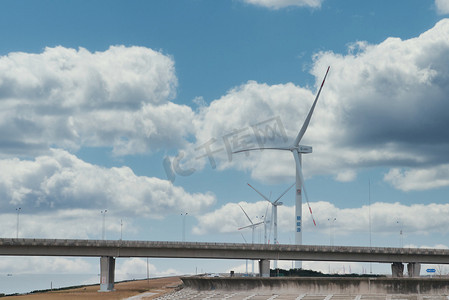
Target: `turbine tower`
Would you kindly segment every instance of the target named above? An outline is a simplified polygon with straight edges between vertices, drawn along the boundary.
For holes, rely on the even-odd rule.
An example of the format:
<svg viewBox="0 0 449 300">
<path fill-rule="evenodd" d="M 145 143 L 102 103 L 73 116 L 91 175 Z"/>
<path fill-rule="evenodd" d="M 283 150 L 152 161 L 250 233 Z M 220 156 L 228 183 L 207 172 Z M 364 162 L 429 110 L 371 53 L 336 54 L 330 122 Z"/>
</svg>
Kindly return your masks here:
<svg viewBox="0 0 449 300">
<path fill-rule="evenodd" d="M 299 144 L 305 133 L 310 122 L 314 110 L 324 84 L 330 68 L 329 66 L 317 94 L 312 106 L 301 128 L 292 145 L 288 147 L 277 147 L 257 148 L 245 149 L 233 152 L 234 153 L 256 150 L 270 149 L 275 150 L 291 151 L 295 160 L 296 170 L 296 189 L 295 206 L 296 204 L 295 213 L 295 245 L 302 245 L 302 192 L 303 190 L 311 215 L 312 213 L 304 184 L 304 177 L 302 173 L 302 154 L 312 153 L 312 146 L 304 146 Z M 302 261 L 296 261 L 295 266 L 298 269 L 302 267 Z M 315 219 L 313 221 L 316 227 Z"/>
<path fill-rule="evenodd" d="M 293 184 L 284 191 L 275 201 L 271 201 L 264 195 L 248 183 L 248 185 L 267 201 L 271 203 L 272 207 L 272 213 L 273 223 L 272 221 L 273 229 L 273 241 L 275 245 L 278 244 L 277 235 L 277 207 L 283 205 L 283 202 L 279 202 L 279 200 L 296 184 Z M 274 269 L 277 269 L 277 260 L 275 260 L 274 263 Z"/>
</svg>

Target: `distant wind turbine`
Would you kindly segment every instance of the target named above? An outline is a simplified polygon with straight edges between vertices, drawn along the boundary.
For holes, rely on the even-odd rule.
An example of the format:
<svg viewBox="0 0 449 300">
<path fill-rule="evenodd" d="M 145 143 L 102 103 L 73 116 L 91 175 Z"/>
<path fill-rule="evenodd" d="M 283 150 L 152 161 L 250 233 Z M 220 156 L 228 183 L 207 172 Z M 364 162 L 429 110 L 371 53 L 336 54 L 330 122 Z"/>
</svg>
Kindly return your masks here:
<svg viewBox="0 0 449 300">
<path fill-rule="evenodd" d="M 294 157 L 296 166 L 296 199 L 295 206 L 296 204 L 295 216 L 296 214 L 295 223 L 295 244 L 300 245 L 302 244 L 302 190 L 303 190 L 311 215 L 312 213 L 304 184 L 304 177 L 302 173 L 302 167 L 301 158 L 302 154 L 312 153 L 312 147 L 300 145 L 299 144 L 307 129 L 322 89 L 329 71 L 330 67 L 328 67 L 325 75 L 312 106 L 301 128 L 292 145 L 288 147 L 277 147 L 257 148 L 245 149 L 233 152 L 234 153 L 238 153 L 247 151 L 269 149 L 276 150 L 291 151 Z M 296 261 L 296 268 L 302 268 L 302 261 Z M 312 214 L 312 219 L 315 226 L 316 224 Z"/>
<path fill-rule="evenodd" d="M 245 215 L 251 224 L 243 227 L 238 228 L 238 230 L 244 229 L 247 228 L 251 228 L 252 230 L 252 244 L 254 244 L 254 237 L 255 227 L 264 223 L 264 221 L 259 222 L 255 223 L 251 220 L 245 211 L 242 206 L 239 205 L 239 206 L 242 210 Z"/>
<path fill-rule="evenodd" d="M 248 182 L 248 186 L 249 186 L 255 191 L 263 198 L 267 201 L 271 203 L 272 207 L 273 229 L 273 242 L 274 244 L 278 244 L 277 235 L 277 207 L 283 205 L 283 202 L 278 201 L 296 184 L 293 184 L 284 191 L 276 200 L 272 201 L 256 189 L 250 184 Z"/>
<path fill-rule="evenodd" d="M 278 201 L 296 184 L 293 184 L 284 191 L 276 200 L 272 201 L 248 183 L 248 185 L 267 201 L 271 203 L 272 207 L 272 216 L 273 220 L 272 224 L 273 228 L 273 240 L 274 244 L 278 244 L 277 235 L 277 207 L 283 205 L 283 203 Z M 278 268 L 277 267 L 277 260 L 275 260 L 274 263 L 274 269 Z"/>
<path fill-rule="evenodd" d="M 259 222 L 255 223 L 250 219 L 248 215 L 240 204 L 239 205 L 239 206 L 251 224 L 243 227 L 238 228 L 238 230 L 244 229 L 247 228 L 251 228 L 252 230 L 252 244 L 254 244 L 255 228 L 256 227 L 264 223 L 264 221 Z M 254 262 L 253 260 L 252 269 L 252 274 L 254 274 Z"/>
<path fill-rule="evenodd" d="M 263 217 L 264 231 L 264 243 L 267 244 L 268 244 L 267 235 L 267 224 L 268 224 L 272 221 L 268 219 L 268 209 L 269 205 L 268 203 L 265 214 Z M 270 227 L 271 229 L 271 226 Z"/>
</svg>

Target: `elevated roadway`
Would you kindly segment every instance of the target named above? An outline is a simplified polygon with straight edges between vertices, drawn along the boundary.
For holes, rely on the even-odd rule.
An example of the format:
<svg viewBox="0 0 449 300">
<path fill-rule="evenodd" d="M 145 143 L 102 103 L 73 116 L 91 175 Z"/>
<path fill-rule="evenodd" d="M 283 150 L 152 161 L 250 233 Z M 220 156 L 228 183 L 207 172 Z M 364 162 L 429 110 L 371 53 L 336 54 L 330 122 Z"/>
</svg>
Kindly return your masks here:
<svg viewBox="0 0 449 300">
<path fill-rule="evenodd" d="M 280 244 L 276 245 L 256 244 L 226 243 L 167 242 L 152 241 L 96 240 L 57 239 L 22 239 L 0 238 L 0 255 L 7 256 L 67 256 L 76 257 L 80 256 L 93 257 L 100 257 L 100 265 L 101 275 L 100 290 L 108 291 L 112 290 L 114 285 L 115 259 L 119 257 L 185 258 L 212 259 L 242 259 L 259 260 L 259 269 L 262 276 L 269 276 L 270 260 L 324 261 L 367 262 L 391 263 L 393 277 L 402 277 L 405 262 L 410 276 L 419 276 L 421 263 L 434 264 L 449 264 L 449 250 L 441 249 L 395 248 L 372 247 L 330 246 L 298 245 L 288 245 Z"/>
<path fill-rule="evenodd" d="M 76 256 L 99 257 L 105 256 L 112 257 L 147 257 L 170 258 L 196 258 L 219 259 L 286 260 L 319 261 L 373 262 L 386 263 L 397 262 L 412 263 L 449 264 L 449 250 L 443 249 L 401 248 L 369 247 L 337 246 L 295 245 L 280 244 L 276 245 L 256 244 L 226 243 L 169 242 L 153 241 L 88 240 L 64 239 L 12 239 L 0 238 L 0 255 L 19 256 Z"/>
</svg>

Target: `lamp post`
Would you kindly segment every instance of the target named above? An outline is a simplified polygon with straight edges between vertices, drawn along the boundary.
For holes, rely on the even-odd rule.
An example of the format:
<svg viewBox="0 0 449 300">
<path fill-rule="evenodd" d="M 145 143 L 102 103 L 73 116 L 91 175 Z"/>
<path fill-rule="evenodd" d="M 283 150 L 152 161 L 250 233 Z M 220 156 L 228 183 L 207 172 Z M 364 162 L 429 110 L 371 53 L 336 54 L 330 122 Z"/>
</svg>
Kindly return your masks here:
<svg viewBox="0 0 449 300">
<path fill-rule="evenodd" d="M 188 214 L 186 211 L 185 213 L 181 213 L 182 218 L 183 216 L 182 225 L 182 242 L 185 242 L 185 229 L 186 215 Z"/>
<path fill-rule="evenodd" d="M 20 207 L 18 208 L 16 208 L 17 214 L 17 218 L 16 233 L 16 237 L 18 240 L 19 234 L 19 217 L 21 209 Z"/>
<path fill-rule="evenodd" d="M 107 211 L 108 210 L 103 210 L 105 211 L 101 211 L 101 213 L 103 216 L 102 231 L 102 240 L 106 239 L 105 238 L 105 219 Z"/>
<path fill-rule="evenodd" d="M 330 242 L 330 246 L 333 246 L 334 245 L 334 241 L 333 234 L 334 223 L 336 220 L 336 218 L 328 218 L 329 224 L 329 228 Z"/>
<path fill-rule="evenodd" d="M 122 236 L 123 226 L 123 222 L 121 218 L 120 224 L 121 228 L 120 233 L 120 242 L 122 240 Z"/>
<path fill-rule="evenodd" d="M 399 231 L 400 238 L 399 245 L 400 243 L 400 248 L 403 248 L 403 222 L 399 220 L 397 220 L 397 223 L 400 227 L 400 233 Z"/>
</svg>

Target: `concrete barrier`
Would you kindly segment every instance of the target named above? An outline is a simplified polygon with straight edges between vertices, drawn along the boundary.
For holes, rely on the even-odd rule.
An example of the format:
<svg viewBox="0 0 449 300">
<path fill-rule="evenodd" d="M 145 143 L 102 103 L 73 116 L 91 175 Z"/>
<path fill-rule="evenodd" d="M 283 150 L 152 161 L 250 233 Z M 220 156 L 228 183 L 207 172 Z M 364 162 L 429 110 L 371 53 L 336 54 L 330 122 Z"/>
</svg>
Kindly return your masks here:
<svg viewBox="0 0 449 300">
<path fill-rule="evenodd" d="M 243 278 L 239 277 L 227 278 L 222 277 L 216 278 L 209 278 L 193 276 L 181 278 L 186 287 L 198 290 L 233 290 L 237 291 L 250 290 L 278 290 L 304 293 L 319 294 L 418 294 L 441 295 L 449 295 L 449 280 L 446 278 L 354 278 L 334 277 L 330 278 L 308 277 L 254 278 Z"/>
</svg>

